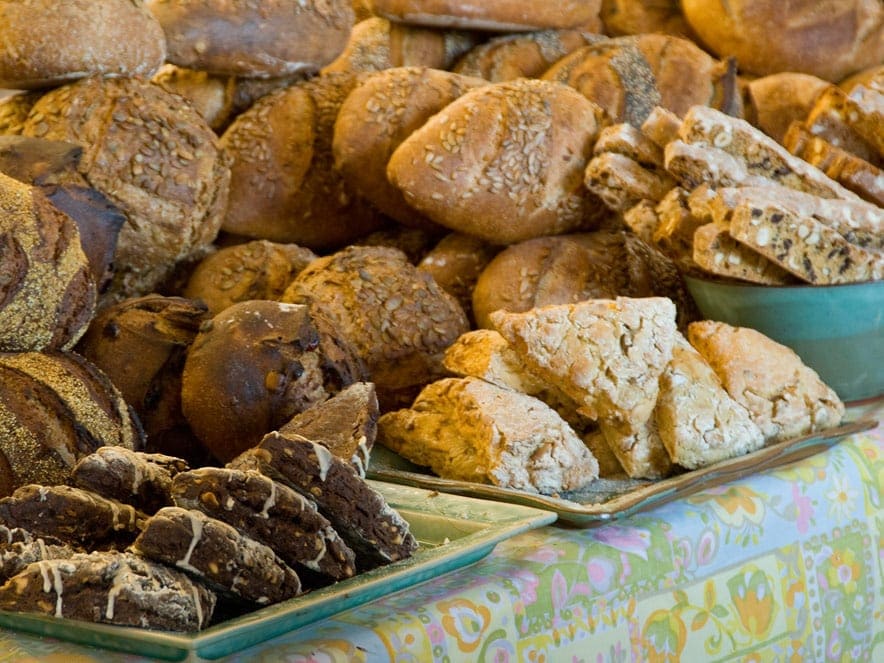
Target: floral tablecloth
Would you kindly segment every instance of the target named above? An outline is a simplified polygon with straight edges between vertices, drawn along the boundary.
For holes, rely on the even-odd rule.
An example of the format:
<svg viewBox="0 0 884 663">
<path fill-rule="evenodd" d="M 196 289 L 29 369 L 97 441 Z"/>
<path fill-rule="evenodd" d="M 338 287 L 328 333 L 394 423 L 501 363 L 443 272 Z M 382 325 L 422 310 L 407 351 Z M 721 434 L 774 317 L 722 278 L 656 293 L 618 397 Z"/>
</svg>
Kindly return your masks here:
<svg viewBox="0 0 884 663">
<path fill-rule="evenodd" d="M 619 522 L 592 529 L 569 529 L 554 525 L 520 534 L 499 544 L 491 554 L 475 564 L 230 656 L 225 661 L 285 661 L 289 662 L 376 661 L 419 662 L 440 661 L 612 662 L 627 661 L 884 661 L 884 426 L 848 438 L 828 451 L 796 463 L 712 489 Z M 135 661 L 140 659 L 0 629 L 0 662 L 11 661 Z M 850 410 L 850 416 L 884 418 L 884 400 Z"/>
</svg>

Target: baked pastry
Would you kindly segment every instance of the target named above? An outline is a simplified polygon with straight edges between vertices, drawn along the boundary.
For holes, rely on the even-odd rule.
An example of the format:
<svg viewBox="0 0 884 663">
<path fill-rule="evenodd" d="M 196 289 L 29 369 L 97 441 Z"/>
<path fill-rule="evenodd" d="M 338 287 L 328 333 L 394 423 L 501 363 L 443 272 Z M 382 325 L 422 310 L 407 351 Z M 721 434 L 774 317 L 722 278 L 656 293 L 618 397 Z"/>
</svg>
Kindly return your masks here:
<svg viewBox="0 0 884 663">
<path fill-rule="evenodd" d="M 315 260 L 295 278 L 283 296 L 283 301 L 308 305 L 329 320 L 336 334 L 347 343 L 365 364 L 368 378 L 375 383 L 382 411 L 388 409 L 388 401 L 395 401 L 397 392 L 411 393 L 441 375 L 441 356 L 447 346 L 468 328 L 468 322 L 459 304 L 426 273 L 413 266 L 401 251 L 392 248 L 351 246 L 336 253 Z"/>
<path fill-rule="evenodd" d="M 182 410 L 195 435 L 223 463 L 260 441 L 264 434 L 276 429 L 297 413 L 327 398 L 351 383 L 364 379 L 363 367 L 345 337 L 333 329 L 334 322 L 324 317 L 321 311 L 310 311 L 307 306 L 262 300 L 254 300 L 233 304 L 205 324 L 188 350 L 182 375 Z"/>
<path fill-rule="evenodd" d="M 275 431 L 265 435 L 258 445 L 246 451 L 227 465 L 234 469 L 258 471 L 315 500 L 321 513 L 331 522 L 334 528 L 355 553 L 357 570 L 362 571 L 410 557 L 418 547 L 417 541 L 410 531 L 408 522 L 396 511 L 389 506 L 383 496 L 362 479 L 349 462 L 336 456 L 324 446 L 295 434 L 283 435 Z"/>
<path fill-rule="evenodd" d="M 748 81 L 746 85 L 747 102 L 746 109 L 746 119 L 776 141 L 782 144 L 786 132 L 793 121 L 804 121 L 815 105 L 820 94 L 833 84 L 814 75 L 788 71 L 775 73 Z"/>
<path fill-rule="evenodd" d="M 137 452 L 118 446 L 104 446 L 79 460 L 72 470 L 71 481 L 72 485 L 122 503 L 129 504 L 141 512 L 151 514 L 163 507 L 172 505 L 171 488 L 173 477 L 190 469 L 184 459 L 158 454 Z"/>
<path fill-rule="evenodd" d="M 452 67 L 452 71 L 462 75 L 477 77 L 493 82 L 500 82 L 522 77 L 538 78 L 557 61 L 577 49 L 604 37 L 601 33 L 601 24 L 597 21 L 579 29 L 545 30 L 524 33 L 520 32 L 495 36 L 475 46 L 462 56 Z"/>
<path fill-rule="evenodd" d="M 97 366 L 117 387 L 125 400 L 137 414 L 147 436 L 147 450 L 183 457 L 194 462 L 206 455 L 197 442 L 192 450 L 177 445 L 178 439 L 187 425 L 181 410 L 181 393 L 182 373 L 187 350 L 195 339 L 201 324 L 212 317 L 200 302 L 183 298 L 152 295 L 126 299 L 102 309 L 76 347 L 77 351 Z"/>
<path fill-rule="evenodd" d="M 0 496 L 9 495 L 18 487 L 28 483 L 57 484 L 66 482 L 77 459 L 104 445 L 117 445 L 136 450 L 143 447 L 144 435 L 137 418 L 108 378 L 89 362 L 74 353 L 0 353 Z"/>
<path fill-rule="evenodd" d="M 209 127 L 217 132 L 221 132 L 228 124 L 233 114 L 234 91 L 236 86 L 236 80 L 234 76 L 214 75 L 204 71 L 199 71 L 165 63 L 152 77 L 151 81 L 171 93 L 177 94 L 188 100 L 206 121 Z"/>
<path fill-rule="evenodd" d="M 43 537 L 35 536 L 25 529 L 0 525 L 0 587 L 4 584 L 8 579 L 22 571 L 31 563 L 54 559 L 66 559 L 79 552 L 75 548 L 54 537 Z"/>
<path fill-rule="evenodd" d="M 122 550 L 132 542 L 144 523 L 145 516 L 131 506 L 99 495 L 90 491 L 65 485 L 50 486 L 34 484 L 28 484 L 18 488 L 9 496 L 0 499 L 0 523 L 9 528 L 20 527 L 39 537 L 52 537 L 83 550 L 114 549 Z"/>
<path fill-rule="evenodd" d="M 636 205 L 642 200 L 660 201 L 675 185 L 675 180 L 666 172 L 661 169 L 657 172 L 642 166 L 638 161 L 619 153 L 611 152 L 602 152 L 591 159 L 586 168 L 584 180 L 586 187 L 603 201 L 612 211 L 622 213 Z"/>
<path fill-rule="evenodd" d="M 304 570 L 316 582 L 323 584 L 353 576 L 355 572 L 355 554 L 343 541 L 326 518 L 319 514 L 314 503 L 289 487 L 257 472 L 223 468 L 205 467 L 176 475 L 171 487 L 171 495 L 178 508 L 199 510 L 210 517 L 224 522 L 270 548 L 305 581 Z"/>
<path fill-rule="evenodd" d="M 730 397 L 713 369 L 683 336 L 679 335 L 673 348 L 672 358 L 660 377 L 660 390 L 654 414 L 659 435 L 673 462 L 688 469 L 695 469 L 757 450 L 764 444 L 764 436 L 745 408 Z"/>
<path fill-rule="evenodd" d="M 633 479 L 660 479 L 670 475 L 676 469 L 661 438 L 656 417 L 652 415 L 644 421 L 634 421 L 605 417 L 599 421 L 599 429 L 606 444 L 627 476 Z"/>
<path fill-rule="evenodd" d="M 149 76 L 161 66 L 166 56 L 166 42 L 162 27 L 140 0 L 93 0 L 84 4 L 61 3 L 48 0 L 4 0 L 0 5 L 0 19 L 5 47 L 0 54 L 0 88 L 29 89 L 53 87 L 91 75 Z"/>
<path fill-rule="evenodd" d="M 867 140 L 859 129 L 859 119 L 868 113 L 864 104 L 860 104 L 853 97 L 867 89 L 863 86 L 855 86 L 849 95 L 837 85 L 829 84 L 815 97 L 814 102 L 805 115 L 797 120 L 803 120 L 802 125 L 809 135 L 832 144 L 878 167 L 884 166 L 884 158 L 874 143 L 878 127 Z"/>
<path fill-rule="evenodd" d="M 377 436 L 377 421 L 380 414 L 374 382 L 356 382 L 346 387 L 326 400 L 316 404 L 293 417 L 278 430 L 283 435 L 296 434 L 327 447 L 333 454 L 351 463 L 359 475 L 364 478 L 369 463 L 370 453 Z"/>
<path fill-rule="evenodd" d="M 221 149 L 231 160 L 232 179 L 228 206 L 222 228 L 226 232 L 251 238 L 298 244 L 317 251 L 337 248 L 381 226 L 382 219 L 370 206 L 350 189 L 334 166 L 332 147 L 333 130 L 341 104 L 359 81 L 352 73 L 331 73 L 295 83 L 261 98 L 234 120 L 221 137 Z"/>
<path fill-rule="evenodd" d="M 85 331 L 94 313 L 97 299 L 96 286 L 87 256 L 83 252 L 76 223 L 52 204 L 40 189 L 20 182 L 0 173 L 0 202 L 3 212 L 0 216 L 0 280 L 0 352 L 22 352 L 72 348 Z"/>
<path fill-rule="evenodd" d="M 579 49 L 561 59 L 543 74 L 543 79 L 567 84 L 603 108 L 613 123 L 626 122 L 639 128 L 655 106 L 661 106 L 680 116 L 696 104 L 714 106 L 739 115 L 742 111 L 734 73 L 727 63 L 717 60 L 687 39 L 664 34 L 643 34 L 602 40 Z"/>
<path fill-rule="evenodd" d="M 803 363 L 799 356 L 787 347 L 750 328 L 736 327 L 720 322 L 708 320 L 693 323 L 689 326 L 687 339 L 713 369 L 732 398 L 746 408 L 768 443 L 785 440 L 839 425 L 844 412 L 844 405 L 835 392 L 820 379 L 817 373 Z"/>
<path fill-rule="evenodd" d="M 200 511 L 171 506 L 165 507 L 149 518 L 131 547 L 131 551 L 143 557 L 185 571 L 215 591 L 257 605 L 268 605 L 296 596 L 302 592 L 299 576 L 276 555 L 271 548 L 243 534 L 235 528 Z"/>
<path fill-rule="evenodd" d="M 774 0 L 738 0 L 727 2 L 706 2 L 702 0 L 683 0 L 680 5 L 688 23 L 705 46 L 720 57 L 735 56 L 743 72 L 760 76 L 786 71 L 806 73 L 834 82 L 862 68 L 881 62 L 884 57 L 884 6 L 871 0 L 837 0 L 822 6 L 812 0 L 804 0 L 787 4 Z M 759 34 L 768 36 L 759 41 Z"/>
<path fill-rule="evenodd" d="M 21 92 L 0 98 L 0 135 L 17 135 L 21 134 L 24 122 L 32 107 L 42 95 L 43 90 L 28 92 Z"/>
<path fill-rule="evenodd" d="M 379 421 L 379 442 L 412 462 L 429 468 L 443 478 L 493 484 L 502 487 L 550 495 L 579 489 L 598 477 L 598 462 L 583 442 L 557 413 L 538 399 L 476 378 L 446 378 L 427 385 L 416 399 L 411 408 L 385 413 Z"/>
<path fill-rule="evenodd" d="M 344 47 L 354 22 L 354 15 L 350 0 L 265 0 L 258 4 L 245 0 L 144 0 L 147 6 L 162 26 L 168 45 L 167 61 L 182 67 L 218 74 L 262 78 L 277 77 L 305 72 L 314 73 L 337 56 Z"/>
<path fill-rule="evenodd" d="M 89 554 L 78 554 L 66 559 L 56 559 L 32 563 L 0 587 L 0 609 L 15 612 L 38 613 L 61 618 L 138 627 L 155 630 L 189 632 L 201 630 L 211 623 L 217 598 L 215 594 L 179 571 L 126 552 L 93 552 Z"/>
<path fill-rule="evenodd" d="M 607 211 L 582 185 L 582 175 L 589 159 L 592 145 L 606 120 L 600 108 L 569 87 L 536 79 L 520 79 L 482 86 L 465 93 L 415 131 L 393 152 L 387 167 L 387 177 L 403 192 L 407 203 L 441 225 L 494 243 L 509 244 L 538 236 L 559 234 L 597 227 Z"/>
<path fill-rule="evenodd" d="M 498 32 L 512 32 L 553 28 L 573 28 L 597 21 L 601 0 L 564 0 L 553 5 L 538 3 L 527 5 L 521 0 L 487 0 L 482 3 L 467 4 L 453 0 L 371 0 L 372 11 L 376 14 L 399 22 L 439 28 L 459 28 Z"/>
<path fill-rule="evenodd" d="M 218 234 L 226 202 L 230 172 L 218 148 L 217 137 L 194 109 L 160 87 L 138 78 L 90 78 L 47 92 L 32 109 L 22 134 L 74 143 L 84 148 L 79 169 L 91 187 L 105 195 L 129 219 L 120 232 L 116 248 L 114 280 L 101 298 L 104 304 L 151 292 L 172 271 L 176 263 L 204 253 Z"/>
<path fill-rule="evenodd" d="M 332 62 L 322 68 L 321 73 L 342 72 L 370 72 L 399 67 L 426 67 L 438 70 L 449 70 L 458 57 L 470 49 L 480 38 L 474 33 L 464 31 L 431 29 L 418 26 L 394 22 L 378 16 L 372 16 L 355 24 L 344 49 Z"/>
<path fill-rule="evenodd" d="M 278 300 L 294 277 L 310 262 L 317 257 L 310 249 L 293 244 L 276 243 L 265 240 L 254 240 L 231 246 L 223 247 L 202 259 L 191 273 L 183 292 L 185 297 L 202 300 L 212 314 L 216 314 L 235 303 L 250 300 Z"/>
<path fill-rule="evenodd" d="M 761 254 L 731 237 L 727 226 L 712 222 L 705 224 L 696 229 L 692 239 L 692 261 L 705 272 L 720 276 L 763 285 L 789 285 L 799 282 L 796 277 Z"/>
<path fill-rule="evenodd" d="M 432 116 L 467 91 L 485 83 L 481 80 L 427 67 L 396 67 L 366 75 L 342 103 L 335 122 L 332 146 L 335 166 L 352 189 L 386 215 L 406 226 L 420 228 L 439 229 L 436 225 L 408 204 L 401 191 L 388 181 L 386 173 L 387 164 L 397 147 Z"/>
</svg>

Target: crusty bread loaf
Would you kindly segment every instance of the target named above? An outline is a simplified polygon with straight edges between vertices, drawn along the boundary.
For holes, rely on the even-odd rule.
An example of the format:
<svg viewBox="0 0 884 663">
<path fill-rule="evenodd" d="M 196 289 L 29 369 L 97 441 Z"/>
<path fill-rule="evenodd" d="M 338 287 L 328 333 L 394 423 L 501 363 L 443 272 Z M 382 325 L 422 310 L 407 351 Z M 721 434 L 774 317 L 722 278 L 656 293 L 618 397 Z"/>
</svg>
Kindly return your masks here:
<svg viewBox="0 0 884 663">
<path fill-rule="evenodd" d="M 162 25 L 168 45 L 168 61 L 182 67 L 218 74 L 265 78 L 317 71 L 336 57 L 344 47 L 354 22 L 354 15 L 350 0 L 267 0 L 257 3 L 246 0 L 146 0 L 146 4 Z"/>
<path fill-rule="evenodd" d="M 884 6 L 877 0 L 836 0 L 822 4 L 814 0 L 804 0 L 786 3 L 776 0 L 735 0 L 710 2 L 705 0 L 682 0 L 681 6 L 688 23 L 706 46 L 720 57 L 735 56 L 743 72 L 760 76 L 787 71 L 807 73 L 835 82 L 856 71 L 882 61 L 884 53 Z"/>
<path fill-rule="evenodd" d="M 140 0 L 91 0 L 85 3 L 55 2 L 51 0 L 3 0 L 0 4 L 0 24 L 2 28 L 4 47 L 0 52 L 0 88 L 29 89 L 53 87 L 92 75 L 149 76 L 163 64 L 166 56 L 166 42 L 162 27 Z"/>
<path fill-rule="evenodd" d="M 531 0 L 486 0 L 480 3 L 465 3 L 458 0 L 371 0 L 372 11 L 376 14 L 398 22 L 431 27 L 456 28 L 500 32 L 511 32 L 548 29 L 572 28 L 597 22 L 601 0 L 563 0 L 554 4 Z"/>
<path fill-rule="evenodd" d="M 390 158 L 387 169 L 388 179 L 402 191 L 408 203 L 441 225 L 496 243 L 507 244 L 538 236 L 559 234 L 595 227 L 606 210 L 582 185 L 582 176 L 599 130 L 605 122 L 601 109 L 573 89 L 556 83 L 529 78 L 481 86 L 461 95 L 403 141 Z"/>
<path fill-rule="evenodd" d="M 602 0 L 600 16 L 604 24 L 606 34 L 614 36 L 654 33 L 661 33 L 690 38 L 692 37 L 692 31 L 682 13 L 678 0 Z"/>
<path fill-rule="evenodd" d="M 180 95 L 189 101 L 214 131 L 220 132 L 227 126 L 233 114 L 233 105 L 236 80 L 233 76 L 214 75 L 207 72 L 188 69 L 167 63 L 155 73 L 151 80 L 168 91 Z"/>
<path fill-rule="evenodd" d="M 446 378 L 426 385 L 411 408 L 387 413 L 380 418 L 378 442 L 417 464 L 430 467 L 438 475 L 446 478 L 485 483 L 543 494 L 554 494 L 579 489 L 598 477 L 598 463 L 589 450 L 565 422 L 553 410 L 537 399 L 475 378 Z"/>
<path fill-rule="evenodd" d="M 393 22 L 377 16 L 359 22 L 354 26 L 344 49 L 334 60 L 322 69 L 322 73 L 341 71 L 348 72 L 378 71 L 390 68 L 408 66 L 420 66 L 443 70 L 449 70 L 460 56 L 469 51 L 478 42 L 478 36 L 474 33 L 463 31 L 433 29 Z"/>
<path fill-rule="evenodd" d="M 832 84 L 827 81 L 809 74 L 793 72 L 779 72 L 751 80 L 746 84 L 747 98 L 746 118 L 752 123 L 778 142 L 782 143 L 784 135 L 792 122 L 806 120 L 820 93 Z"/>
<path fill-rule="evenodd" d="M 844 413 L 844 405 L 833 390 L 823 383 L 815 371 L 805 365 L 797 354 L 787 347 L 750 328 L 734 327 L 721 322 L 707 320 L 693 323 L 688 329 L 688 340 L 713 369 L 732 398 L 746 408 L 768 442 L 784 440 L 838 425 Z"/>
<path fill-rule="evenodd" d="M 409 227 L 440 228 L 434 223 L 409 205 L 400 190 L 388 181 L 386 173 L 387 165 L 396 148 L 433 115 L 466 92 L 485 83 L 482 79 L 464 76 L 428 67 L 396 67 L 369 74 L 363 77 L 342 103 L 335 122 L 332 145 L 335 167 L 351 187 L 383 213 Z"/>
</svg>

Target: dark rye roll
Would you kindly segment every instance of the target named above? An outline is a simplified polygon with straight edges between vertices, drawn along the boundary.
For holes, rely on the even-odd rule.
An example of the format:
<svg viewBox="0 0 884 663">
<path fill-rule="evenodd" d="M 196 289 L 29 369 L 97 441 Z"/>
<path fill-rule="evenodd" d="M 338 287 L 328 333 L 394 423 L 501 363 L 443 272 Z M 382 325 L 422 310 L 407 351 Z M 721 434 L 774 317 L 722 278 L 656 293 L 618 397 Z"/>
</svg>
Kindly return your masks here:
<svg viewBox="0 0 884 663">
<path fill-rule="evenodd" d="M 57 484 L 66 482 L 76 461 L 104 445 L 117 445 L 136 450 L 143 447 L 144 435 L 137 417 L 105 375 L 91 363 L 74 353 L 0 353 L 0 495 L 8 495 L 17 487 L 27 483 Z"/>
</svg>

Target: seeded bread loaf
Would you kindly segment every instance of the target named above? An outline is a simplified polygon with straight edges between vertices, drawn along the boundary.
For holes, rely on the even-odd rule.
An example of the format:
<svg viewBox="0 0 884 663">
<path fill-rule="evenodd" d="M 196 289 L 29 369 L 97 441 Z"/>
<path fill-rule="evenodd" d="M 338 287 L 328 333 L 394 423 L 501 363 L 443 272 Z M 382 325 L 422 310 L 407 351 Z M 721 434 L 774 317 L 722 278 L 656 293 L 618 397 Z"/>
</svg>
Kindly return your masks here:
<svg viewBox="0 0 884 663">
<path fill-rule="evenodd" d="M 155 73 L 151 81 L 168 91 L 182 96 L 189 101 L 215 132 L 220 132 L 227 126 L 233 115 L 234 93 L 237 80 L 233 76 L 215 75 L 202 71 L 166 64 Z"/>
</svg>

